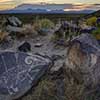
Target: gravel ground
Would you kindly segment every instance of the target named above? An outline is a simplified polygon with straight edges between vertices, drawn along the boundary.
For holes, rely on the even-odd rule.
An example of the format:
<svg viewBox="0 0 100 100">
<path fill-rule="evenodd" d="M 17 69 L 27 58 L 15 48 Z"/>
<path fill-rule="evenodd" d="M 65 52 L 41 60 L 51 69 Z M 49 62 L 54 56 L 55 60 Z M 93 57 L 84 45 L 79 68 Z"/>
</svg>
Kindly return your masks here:
<svg viewBox="0 0 100 100">
<path fill-rule="evenodd" d="M 52 42 L 51 38 L 53 34 L 49 34 L 45 36 L 38 36 L 34 38 L 30 37 L 32 36 L 29 37 L 18 39 L 10 41 L 10 43 L 6 42 L 7 43 L 0 44 L 0 48 L 1 52 L 3 49 L 3 51 L 6 50 L 17 51 L 18 46 L 23 42 L 26 41 L 31 44 L 31 50 L 32 48 L 31 53 L 35 54 L 36 53 L 45 54 L 49 56 L 56 55 L 58 55 L 65 56 L 66 52 L 66 47 L 62 46 L 54 46 L 56 45 Z M 41 44 L 43 46 L 37 47 L 34 46 L 38 44 Z"/>
</svg>

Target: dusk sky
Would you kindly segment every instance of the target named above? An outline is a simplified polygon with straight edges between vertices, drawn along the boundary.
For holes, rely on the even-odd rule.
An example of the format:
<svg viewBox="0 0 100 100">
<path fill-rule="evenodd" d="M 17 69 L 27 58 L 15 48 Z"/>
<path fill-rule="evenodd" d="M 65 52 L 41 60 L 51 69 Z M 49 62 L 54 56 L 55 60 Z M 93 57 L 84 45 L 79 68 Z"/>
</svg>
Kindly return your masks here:
<svg viewBox="0 0 100 100">
<path fill-rule="evenodd" d="M 0 0 L 0 9 L 7 9 L 12 8 L 16 6 L 21 4 L 26 3 L 34 4 L 35 2 L 35 4 L 44 2 L 47 3 L 51 3 L 62 4 L 66 4 L 64 3 L 69 4 L 69 3 L 73 4 L 84 5 L 82 4 L 90 6 L 89 5 L 91 4 L 100 4 L 100 0 Z M 98 9 L 98 5 L 95 5 L 95 8 L 94 5 L 93 6 L 95 9 L 97 7 Z M 80 6 L 80 8 L 83 7 L 81 8 L 85 7 L 84 8 L 87 6 Z"/>
</svg>

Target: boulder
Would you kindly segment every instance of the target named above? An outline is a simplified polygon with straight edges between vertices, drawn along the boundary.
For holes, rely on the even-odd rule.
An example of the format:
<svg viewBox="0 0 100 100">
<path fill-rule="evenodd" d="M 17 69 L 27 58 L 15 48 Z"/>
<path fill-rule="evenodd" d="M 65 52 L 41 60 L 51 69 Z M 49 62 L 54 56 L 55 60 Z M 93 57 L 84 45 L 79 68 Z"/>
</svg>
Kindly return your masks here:
<svg viewBox="0 0 100 100">
<path fill-rule="evenodd" d="M 18 51 L 23 52 L 27 52 L 31 51 L 31 47 L 30 43 L 29 43 L 25 41 L 21 43 L 18 48 Z"/>
<path fill-rule="evenodd" d="M 81 35 L 75 38 L 70 42 L 70 46 L 68 47 L 67 56 L 65 63 L 66 71 L 68 71 L 73 79 L 74 79 L 78 82 L 80 83 L 80 82 L 84 83 L 84 84 L 87 88 L 88 86 L 91 87 L 98 86 L 96 85 L 100 84 L 100 46 L 97 41 L 98 40 L 96 40 L 89 34 L 81 34 Z"/>
<path fill-rule="evenodd" d="M 23 31 L 25 30 L 23 28 L 14 26 L 8 25 L 6 28 L 7 31 L 11 33 L 23 33 L 24 35 Z"/>
<path fill-rule="evenodd" d="M 49 58 L 42 56 L 38 55 L 34 55 L 20 52 L 3 51 L 1 52 L 0 53 L 0 100 L 13 100 L 17 99 L 19 100 L 19 98 L 29 91 L 32 87 L 33 85 L 34 87 L 43 75 L 50 67 L 52 63 L 52 62 Z"/>
<path fill-rule="evenodd" d="M 44 36 L 48 34 L 50 31 L 50 29 L 47 29 L 43 28 L 39 30 L 38 31 L 39 34 Z"/>
<path fill-rule="evenodd" d="M 12 17 L 7 18 L 7 24 L 12 26 L 19 27 L 23 24 L 22 23 L 17 17 L 12 16 Z"/>
</svg>

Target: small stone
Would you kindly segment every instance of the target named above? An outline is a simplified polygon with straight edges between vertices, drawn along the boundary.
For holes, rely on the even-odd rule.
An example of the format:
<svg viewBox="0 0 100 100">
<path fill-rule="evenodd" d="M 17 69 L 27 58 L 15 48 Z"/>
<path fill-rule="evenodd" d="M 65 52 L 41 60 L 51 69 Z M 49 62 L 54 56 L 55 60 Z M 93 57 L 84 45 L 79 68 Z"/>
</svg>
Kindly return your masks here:
<svg viewBox="0 0 100 100">
<path fill-rule="evenodd" d="M 60 55 L 54 55 L 56 54 L 52 55 L 51 59 L 52 57 L 52 60 L 57 60 L 62 59 L 62 56 Z"/>
<path fill-rule="evenodd" d="M 37 43 L 36 42 L 35 47 L 42 47 L 44 45 L 41 43 Z"/>
<path fill-rule="evenodd" d="M 54 66 L 50 69 L 50 74 L 57 74 L 61 72 L 63 70 L 61 70 L 63 67 L 64 61 L 62 60 L 58 60 L 54 62 Z"/>
<path fill-rule="evenodd" d="M 39 34 L 44 36 L 48 34 L 49 33 L 49 29 L 42 28 L 44 29 L 40 29 L 38 32 Z"/>
<path fill-rule="evenodd" d="M 31 47 L 30 43 L 26 42 L 23 42 L 18 48 L 19 51 L 23 52 L 27 52 L 31 51 Z"/>
</svg>

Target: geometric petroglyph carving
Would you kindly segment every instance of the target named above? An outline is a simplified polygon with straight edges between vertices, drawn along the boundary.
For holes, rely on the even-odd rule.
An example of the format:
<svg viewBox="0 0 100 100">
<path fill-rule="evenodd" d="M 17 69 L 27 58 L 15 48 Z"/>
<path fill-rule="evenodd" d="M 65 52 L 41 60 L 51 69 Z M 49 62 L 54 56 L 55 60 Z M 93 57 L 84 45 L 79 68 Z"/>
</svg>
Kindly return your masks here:
<svg viewBox="0 0 100 100">
<path fill-rule="evenodd" d="M 45 72 L 49 67 L 51 65 L 51 61 L 50 59 L 46 57 L 47 58 L 38 55 L 34 55 L 20 52 L 11 52 L 7 51 L 5 52 L 1 52 L 0 55 L 0 100 L 3 99 L 1 100 L 6 100 L 5 97 L 9 100 L 15 99 L 21 96 L 29 90 L 39 79 Z"/>
</svg>

